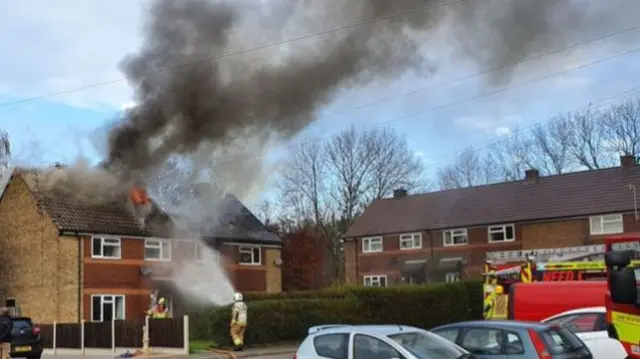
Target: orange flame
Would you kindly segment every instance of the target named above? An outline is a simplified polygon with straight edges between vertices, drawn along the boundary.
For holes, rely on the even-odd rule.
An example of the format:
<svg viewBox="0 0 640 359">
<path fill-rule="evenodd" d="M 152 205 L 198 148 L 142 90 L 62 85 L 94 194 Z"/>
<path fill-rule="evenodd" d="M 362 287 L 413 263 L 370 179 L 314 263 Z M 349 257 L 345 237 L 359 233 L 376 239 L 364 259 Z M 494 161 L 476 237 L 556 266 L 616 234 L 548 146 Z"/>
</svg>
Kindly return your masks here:
<svg viewBox="0 0 640 359">
<path fill-rule="evenodd" d="M 130 193 L 130 197 L 132 201 L 135 205 L 146 205 L 150 203 L 150 200 L 145 190 L 140 188 L 133 188 Z"/>
</svg>

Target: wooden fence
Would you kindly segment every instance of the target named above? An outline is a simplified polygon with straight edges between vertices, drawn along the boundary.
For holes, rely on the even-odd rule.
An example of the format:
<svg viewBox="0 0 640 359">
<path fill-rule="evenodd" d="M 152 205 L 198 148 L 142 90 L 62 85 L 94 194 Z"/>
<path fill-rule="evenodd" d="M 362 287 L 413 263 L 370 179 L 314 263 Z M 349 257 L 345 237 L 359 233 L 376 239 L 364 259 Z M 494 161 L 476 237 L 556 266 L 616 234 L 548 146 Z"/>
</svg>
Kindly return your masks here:
<svg viewBox="0 0 640 359">
<path fill-rule="evenodd" d="M 145 322 L 116 321 L 106 322 L 59 323 L 39 325 L 42 344 L 45 349 L 70 349 L 110 349 L 114 351 L 118 348 L 129 349 L 142 348 Z M 148 326 L 149 346 L 153 349 L 158 348 L 182 349 L 188 355 L 189 338 L 188 327 L 188 315 L 182 318 L 148 319 Z"/>
</svg>

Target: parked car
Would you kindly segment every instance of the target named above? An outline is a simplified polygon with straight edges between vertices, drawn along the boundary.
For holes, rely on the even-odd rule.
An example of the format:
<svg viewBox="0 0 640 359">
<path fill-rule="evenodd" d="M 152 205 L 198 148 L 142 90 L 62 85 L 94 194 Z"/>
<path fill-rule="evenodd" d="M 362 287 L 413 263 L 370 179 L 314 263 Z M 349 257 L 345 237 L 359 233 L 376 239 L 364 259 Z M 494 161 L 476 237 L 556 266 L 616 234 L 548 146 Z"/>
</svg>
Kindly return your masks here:
<svg viewBox="0 0 640 359">
<path fill-rule="evenodd" d="M 594 359 L 587 346 L 573 333 L 564 327 L 532 322 L 506 321 L 468 321 L 440 326 L 431 330 L 434 333 L 455 343 L 481 358 L 494 359 Z"/>
<path fill-rule="evenodd" d="M 40 359 L 43 349 L 40 334 L 40 328 L 34 325 L 30 317 L 13 317 L 13 325 L 11 349 L 10 357 L 25 357 L 31 359 Z"/>
<path fill-rule="evenodd" d="M 459 346 L 425 330 L 409 326 L 399 325 L 325 325 L 312 327 L 308 331 L 308 335 L 296 352 L 294 359 L 318 359 L 322 358 L 341 359 L 478 359 Z"/>
<path fill-rule="evenodd" d="M 543 320 L 543 323 L 563 326 L 575 333 L 587 346 L 593 354 L 594 359 L 623 359 L 627 357 L 625 350 L 621 343 L 617 340 L 609 337 L 607 332 L 606 313 L 606 308 L 603 306 L 578 309 L 567 311 Z"/>
</svg>

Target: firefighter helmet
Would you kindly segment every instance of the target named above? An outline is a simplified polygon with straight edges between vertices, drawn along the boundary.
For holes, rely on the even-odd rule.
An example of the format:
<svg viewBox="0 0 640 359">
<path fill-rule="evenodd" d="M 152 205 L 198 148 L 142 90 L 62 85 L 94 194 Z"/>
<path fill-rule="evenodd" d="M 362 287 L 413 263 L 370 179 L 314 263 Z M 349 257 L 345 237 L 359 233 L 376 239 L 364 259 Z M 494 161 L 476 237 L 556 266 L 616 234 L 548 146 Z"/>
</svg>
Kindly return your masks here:
<svg viewBox="0 0 640 359">
<path fill-rule="evenodd" d="M 495 288 L 495 294 L 499 295 L 504 293 L 504 287 L 501 285 L 497 285 Z"/>
<path fill-rule="evenodd" d="M 243 296 L 240 292 L 236 292 L 234 295 L 234 301 L 238 302 L 243 301 Z"/>
</svg>

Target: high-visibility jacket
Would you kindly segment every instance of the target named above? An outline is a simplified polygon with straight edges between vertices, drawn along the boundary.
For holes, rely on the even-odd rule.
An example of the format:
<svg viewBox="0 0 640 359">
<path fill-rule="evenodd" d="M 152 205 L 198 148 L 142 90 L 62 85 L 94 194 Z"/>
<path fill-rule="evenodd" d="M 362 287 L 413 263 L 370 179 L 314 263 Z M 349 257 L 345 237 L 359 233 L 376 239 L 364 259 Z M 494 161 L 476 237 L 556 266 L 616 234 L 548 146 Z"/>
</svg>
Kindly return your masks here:
<svg viewBox="0 0 640 359">
<path fill-rule="evenodd" d="M 494 314 L 495 304 L 496 293 L 492 291 L 492 293 L 485 297 L 484 304 L 484 318 L 486 319 L 490 319 L 492 318 Z"/>
<path fill-rule="evenodd" d="M 495 297 L 493 305 L 493 311 L 491 319 L 507 319 L 508 315 L 508 295 L 504 294 L 500 294 Z"/>
<path fill-rule="evenodd" d="M 246 325 L 247 323 L 247 313 L 248 309 L 246 304 L 243 302 L 235 302 L 232 307 L 232 324 Z"/>
</svg>

